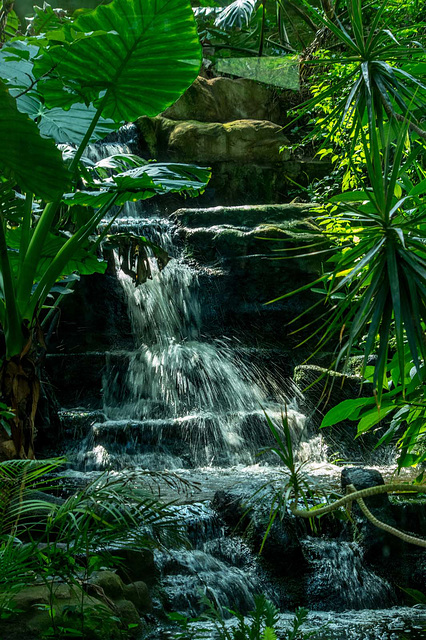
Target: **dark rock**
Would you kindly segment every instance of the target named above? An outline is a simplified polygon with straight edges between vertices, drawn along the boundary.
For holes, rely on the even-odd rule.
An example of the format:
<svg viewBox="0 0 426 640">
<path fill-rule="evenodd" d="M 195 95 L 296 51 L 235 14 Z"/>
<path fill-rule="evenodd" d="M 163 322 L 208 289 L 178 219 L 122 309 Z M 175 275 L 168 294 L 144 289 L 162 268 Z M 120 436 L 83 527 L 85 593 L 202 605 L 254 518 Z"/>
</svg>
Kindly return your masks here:
<svg viewBox="0 0 426 640">
<path fill-rule="evenodd" d="M 54 585 L 51 594 L 51 587 L 46 585 L 35 585 L 26 587 L 15 593 L 11 594 L 10 606 L 12 610 L 19 611 L 19 617 L 14 616 L 5 624 L 0 622 L 1 640 L 11 640 L 16 638 L 16 630 L 20 630 L 21 638 L 41 638 L 52 626 L 52 621 L 49 606 L 53 595 L 53 604 L 55 611 L 55 623 L 58 627 L 63 626 L 70 626 L 77 630 L 81 630 L 81 618 L 84 617 L 84 626 L 85 636 L 90 640 L 112 640 L 120 635 L 117 622 L 113 620 L 114 612 L 102 601 L 86 594 L 67 584 L 60 583 Z M 74 611 L 70 625 L 70 610 Z M 43 609 L 39 610 L 40 605 L 43 605 Z"/>
<path fill-rule="evenodd" d="M 367 560 L 376 564 L 387 563 L 390 557 L 400 553 L 402 545 L 401 541 L 393 535 L 389 534 L 378 528 L 363 514 L 358 504 L 353 502 L 352 515 L 357 529 L 361 536 L 363 546 L 365 550 L 365 556 Z M 346 468 L 342 471 L 341 482 L 344 491 L 348 484 L 353 484 L 357 490 L 384 484 L 381 474 L 376 470 L 364 468 Z M 374 516 L 380 521 L 398 528 L 398 524 L 395 520 L 387 494 L 376 495 L 365 499 L 365 504 Z"/>
<path fill-rule="evenodd" d="M 90 580 L 91 584 L 100 587 L 107 596 L 113 599 L 123 599 L 124 587 L 122 580 L 115 572 L 106 570 L 94 572 Z"/>
<path fill-rule="evenodd" d="M 246 517 L 242 523 L 241 519 L 245 512 L 245 510 L 241 504 L 241 498 L 227 491 L 220 490 L 215 493 L 212 502 L 212 508 L 217 511 L 217 512 L 229 527 L 234 528 L 239 524 L 243 526 L 248 524 L 248 520 Z"/>
<path fill-rule="evenodd" d="M 57 328 L 50 337 L 49 348 L 49 353 L 61 353 L 65 351 L 76 353 L 89 352 L 103 352 L 116 349 L 131 349 L 135 345 L 127 312 L 127 307 L 123 291 L 114 273 L 108 272 L 104 274 L 93 274 L 89 277 L 84 277 L 77 284 L 72 294 L 65 297 L 61 305 L 61 318 Z M 54 385 L 58 385 L 58 377 L 54 375 L 49 376 Z"/>
<path fill-rule="evenodd" d="M 122 599 L 114 602 L 115 609 L 118 616 L 119 617 L 124 628 L 128 630 L 129 637 L 135 637 L 138 635 L 141 628 L 141 622 L 139 614 L 135 606 L 131 601 Z"/>
<path fill-rule="evenodd" d="M 341 484 L 343 493 L 346 493 L 347 485 L 353 485 L 358 491 L 372 487 L 384 485 L 384 481 L 380 472 L 374 469 L 370 469 L 361 467 L 347 467 L 342 470 L 341 477 Z M 365 501 L 368 507 L 383 508 L 390 508 L 389 499 L 387 493 L 377 495 L 366 498 Z"/>
<path fill-rule="evenodd" d="M 305 530 L 305 524 L 302 520 L 297 521 L 294 517 L 287 515 L 282 518 L 276 518 L 263 545 L 262 556 L 274 573 L 280 576 L 291 576 L 300 572 L 305 563 L 299 540 L 300 533 Z M 269 511 L 267 500 L 262 495 L 262 500 L 248 508 L 246 499 L 232 492 L 218 491 L 214 497 L 212 505 L 229 527 L 233 529 L 238 525 L 239 531 L 243 532 L 244 537 L 253 549 L 258 553 L 261 548 L 268 525 Z"/>
<path fill-rule="evenodd" d="M 368 609 L 377 609 L 390 606 L 396 602 L 395 595 L 392 588 L 386 580 L 382 578 L 372 570 L 365 558 L 363 549 L 356 543 L 309 537 L 301 542 L 308 567 L 304 577 L 306 584 L 306 594 L 310 609 L 325 611 L 332 610 L 336 611 Z"/>
<path fill-rule="evenodd" d="M 261 224 L 284 224 L 291 221 L 304 221 L 315 215 L 315 207 L 309 204 L 299 203 L 292 203 L 288 204 L 264 205 L 220 206 L 205 208 L 186 208 L 178 209 L 173 215 L 179 223 L 186 227 L 208 227 L 220 225 L 231 225 L 235 227 L 255 227 Z"/>
<path fill-rule="evenodd" d="M 117 573 L 125 583 L 142 581 L 149 585 L 154 584 L 158 578 L 158 571 L 154 562 L 154 556 L 151 550 L 147 549 L 133 549 L 125 547 L 113 550 L 113 555 L 120 563 Z"/>
<path fill-rule="evenodd" d="M 294 372 L 294 381 L 302 392 L 304 398 L 300 403 L 300 408 L 318 428 L 321 421 L 321 416 L 343 401 L 360 397 L 373 397 L 373 384 L 368 382 L 363 382 L 362 378 L 356 375 L 345 375 L 339 372 L 329 370 L 324 366 L 310 364 L 297 366 Z M 357 435 L 357 421 L 344 420 L 332 426 L 321 429 L 321 434 L 329 449 L 329 453 L 336 457 L 343 458 L 347 463 L 378 464 L 388 464 L 394 461 L 394 447 L 384 446 L 374 449 L 389 422 L 385 419 L 372 430 L 355 439 Z M 332 360 L 324 355 L 325 362 Z"/>
<path fill-rule="evenodd" d="M 150 593 L 148 588 L 145 582 L 141 581 L 137 581 L 124 586 L 124 595 L 125 599 L 131 601 L 135 606 L 139 613 L 146 613 L 152 611 L 152 602 Z"/>
</svg>

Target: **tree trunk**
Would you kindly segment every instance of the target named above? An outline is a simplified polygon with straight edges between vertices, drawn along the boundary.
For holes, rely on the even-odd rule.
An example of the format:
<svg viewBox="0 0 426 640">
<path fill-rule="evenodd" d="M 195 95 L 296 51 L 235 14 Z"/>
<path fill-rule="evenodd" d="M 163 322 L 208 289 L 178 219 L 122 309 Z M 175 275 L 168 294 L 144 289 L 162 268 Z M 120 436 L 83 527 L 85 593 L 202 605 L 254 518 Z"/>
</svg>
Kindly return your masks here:
<svg viewBox="0 0 426 640">
<path fill-rule="evenodd" d="M 34 448 L 33 444 L 35 432 L 34 422 L 40 391 L 40 383 L 36 373 L 35 366 L 31 359 L 25 356 L 21 357 L 16 356 L 8 360 L 4 360 L 0 373 L 0 389 L 3 402 L 13 409 L 16 417 L 10 421 L 10 434 L 2 427 L 0 435 L 0 458 L 7 459 L 15 458 L 28 459 L 34 459 Z"/>
</svg>

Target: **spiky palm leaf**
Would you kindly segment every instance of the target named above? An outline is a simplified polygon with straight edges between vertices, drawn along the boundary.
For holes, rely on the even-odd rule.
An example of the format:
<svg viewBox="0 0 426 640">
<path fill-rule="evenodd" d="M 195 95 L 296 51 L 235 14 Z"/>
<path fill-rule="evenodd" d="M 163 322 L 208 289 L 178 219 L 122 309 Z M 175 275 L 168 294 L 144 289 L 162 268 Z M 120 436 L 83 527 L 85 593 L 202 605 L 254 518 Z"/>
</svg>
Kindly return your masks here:
<svg viewBox="0 0 426 640">
<path fill-rule="evenodd" d="M 307 12 L 315 21 L 329 29 L 336 40 L 347 51 L 342 55 L 341 51 L 335 57 L 307 60 L 304 64 L 331 65 L 341 65 L 349 70 L 341 77 L 301 106 L 298 113 L 299 118 L 326 99 L 333 97 L 333 108 L 325 118 L 329 121 L 337 121 L 332 132 L 343 122 L 356 115 L 353 121 L 354 140 L 358 138 L 362 122 L 367 117 L 372 128 L 382 122 L 385 115 L 401 120 L 408 114 L 413 124 L 411 125 L 421 136 L 426 138 L 426 133 L 419 124 L 424 115 L 426 106 L 426 84 L 415 75 L 416 71 L 424 76 L 424 64 L 417 65 L 417 71 L 405 70 L 405 65 L 424 61 L 424 51 L 419 43 L 396 38 L 383 20 L 388 0 L 383 0 L 371 24 L 366 25 L 361 0 L 348 0 L 348 11 L 350 26 L 350 32 L 335 15 L 333 20 L 314 7 L 306 0 L 301 0 Z"/>
</svg>

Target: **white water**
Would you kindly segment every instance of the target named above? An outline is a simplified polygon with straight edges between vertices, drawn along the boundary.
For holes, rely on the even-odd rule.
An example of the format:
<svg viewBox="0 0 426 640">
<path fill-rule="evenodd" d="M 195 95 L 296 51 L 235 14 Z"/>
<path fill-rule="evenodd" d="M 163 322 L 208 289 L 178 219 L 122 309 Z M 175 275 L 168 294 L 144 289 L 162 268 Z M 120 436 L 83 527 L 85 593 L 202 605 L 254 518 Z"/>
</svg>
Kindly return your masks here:
<svg viewBox="0 0 426 640">
<path fill-rule="evenodd" d="M 271 442 L 264 413 L 264 409 L 279 425 L 282 407 L 288 403 L 288 416 L 296 439 L 304 456 L 320 457 L 320 440 L 310 441 L 306 436 L 306 418 L 298 411 L 295 401 L 284 392 L 288 381 L 283 381 L 282 387 L 273 381 L 274 397 L 270 398 L 271 381 L 264 378 L 264 374 L 240 358 L 226 340 L 209 340 L 203 336 L 197 271 L 183 260 L 176 238 L 176 228 L 170 220 L 156 216 L 148 217 L 138 204 L 128 202 L 114 224 L 113 231 L 129 231 L 144 236 L 163 247 L 172 258 L 161 272 L 154 257 L 150 256 L 151 279 L 136 287 L 130 276 L 122 272 L 117 256 L 116 261 L 117 275 L 125 296 L 136 345 L 134 352 L 123 354 L 122 366 L 117 366 L 117 358 L 108 358 L 103 387 L 105 421 L 94 424 L 83 444 L 78 457 L 81 468 L 124 468 L 130 466 L 181 468 L 207 465 L 222 466 L 254 463 L 259 449 Z M 106 153 L 129 152 L 125 147 L 115 144 L 106 146 Z M 98 148 L 90 153 L 93 160 L 100 159 Z"/>
</svg>

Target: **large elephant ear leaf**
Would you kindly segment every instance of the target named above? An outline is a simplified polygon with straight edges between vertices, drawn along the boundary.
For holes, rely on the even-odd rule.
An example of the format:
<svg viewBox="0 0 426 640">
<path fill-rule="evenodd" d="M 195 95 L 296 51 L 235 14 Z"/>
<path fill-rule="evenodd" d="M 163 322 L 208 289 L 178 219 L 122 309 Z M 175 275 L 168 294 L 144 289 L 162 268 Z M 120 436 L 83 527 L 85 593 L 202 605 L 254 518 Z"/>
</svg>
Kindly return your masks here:
<svg viewBox="0 0 426 640">
<path fill-rule="evenodd" d="M 24 114 L 18 111 L 15 100 L 11 97 L 4 83 L 0 81 L 0 171 L 11 178 L 19 184 L 23 190 L 30 192 L 46 201 L 53 201 L 63 193 L 70 186 L 70 175 L 64 164 L 60 153 L 53 142 L 41 137 L 37 125 Z"/>
<path fill-rule="evenodd" d="M 114 0 L 109 4 L 100 6 L 94 11 L 84 14 L 75 20 L 72 26 L 73 41 L 45 49 L 35 66 L 36 76 L 45 78 L 38 84 L 48 107 L 64 106 L 83 101 L 96 103 L 102 101 L 102 115 L 117 122 L 131 121 L 142 115 L 154 116 L 163 111 L 175 101 L 196 78 L 201 64 L 201 50 L 190 0 Z"/>
</svg>

